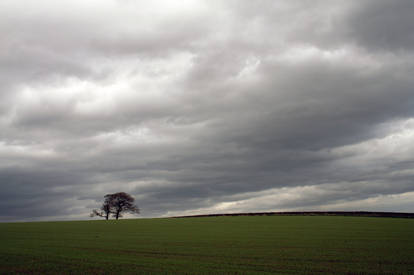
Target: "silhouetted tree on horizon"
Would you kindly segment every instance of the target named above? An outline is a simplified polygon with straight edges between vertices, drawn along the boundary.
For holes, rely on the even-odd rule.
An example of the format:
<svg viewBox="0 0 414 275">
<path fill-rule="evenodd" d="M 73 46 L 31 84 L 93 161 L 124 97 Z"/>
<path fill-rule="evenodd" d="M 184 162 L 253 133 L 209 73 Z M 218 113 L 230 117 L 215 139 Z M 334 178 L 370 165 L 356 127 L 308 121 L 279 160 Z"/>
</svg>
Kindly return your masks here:
<svg viewBox="0 0 414 275">
<path fill-rule="evenodd" d="M 90 215 L 92 217 L 96 216 L 105 217 L 106 221 L 107 220 L 109 219 L 109 215 L 112 213 L 111 208 L 112 208 L 111 204 L 110 197 L 111 194 L 105 195 L 105 199 L 103 204 L 100 209 L 101 210 L 94 209 Z"/>
<path fill-rule="evenodd" d="M 139 214 L 140 212 L 139 208 L 134 204 L 135 199 L 129 194 L 124 192 L 118 192 L 120 193 L 108 194 L 104 196 L 105 200 L 100 210 L 94 209 L 90 215 L 92 217 L 96 216 L 105 217 L 108 221 L 110 213 L 118 220 L 119 217 L 122 217 L 122 212 L 127 212 L 132 213 Z"/>
</svg>

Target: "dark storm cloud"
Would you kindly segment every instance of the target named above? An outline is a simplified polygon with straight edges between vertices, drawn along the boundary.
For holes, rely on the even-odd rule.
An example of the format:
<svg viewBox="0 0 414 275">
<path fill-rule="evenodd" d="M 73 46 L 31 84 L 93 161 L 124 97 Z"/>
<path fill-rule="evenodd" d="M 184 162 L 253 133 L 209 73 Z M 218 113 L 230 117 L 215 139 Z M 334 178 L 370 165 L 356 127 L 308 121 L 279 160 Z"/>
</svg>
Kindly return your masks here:
<svg viewBox="0 0 414 275">
<path fill-rule="evenodd" d="M 237 211 L 265 211 L 285 209 L 370 209 L 408 211 L 413 193 L 412 177 L 414 119 L 412 33 L 411 4 L 407 1 L 346 1 L 277 1 L 228 1 L 179 1 L 146 3 L 108 0 L 85 4 L 78 0 L 62 6 L 48 0 L 43 5 L 26 3 L 24 11 L 19 1 L 2 2 L 0 12 L 0 127 L 0 182 L 2 186 L 0 216 L 4 220 L 84 218 L 107 193 L 124 191 L 135 195 L 144 217 L 154 216 Z"/>
<path fill-rule="evenodd" d="M 388 51 L 398 51 L 405 50 L 412 51 L 414 48 L 414 23 L 412 19 L 412 12 L 414 8 L 414 3 L 409 0 L 385 1 L 386 0 L 374 1 L 363 1 L 360 5 L 350 17 L 351 34 L 363 45 L 372 50 L 377 49 Z"/>
</svg>

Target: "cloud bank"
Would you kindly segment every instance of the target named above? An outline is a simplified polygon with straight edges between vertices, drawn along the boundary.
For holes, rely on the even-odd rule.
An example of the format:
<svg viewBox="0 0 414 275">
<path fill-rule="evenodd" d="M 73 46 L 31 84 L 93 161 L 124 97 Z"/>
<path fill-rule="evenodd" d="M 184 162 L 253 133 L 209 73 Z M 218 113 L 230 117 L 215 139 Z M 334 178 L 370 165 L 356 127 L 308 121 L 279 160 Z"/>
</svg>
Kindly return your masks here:
<svg viewBox="0 0 414 275">
<path fill-rule="evenodd" d="M 0 3 L 0 205 L 0 220 L 85 219 L 91 209 L 97 207 L 106 193 L 126 191 L 135 197 L 144 217 L 251 211 L 311 210 L 343 210 L 412 211 L 414 204 L 414 77 L 414 4 L 408 0 L 384 1 L 155 1 L 100 0 L 71 2 L 7 0 Z"/>
</svg>

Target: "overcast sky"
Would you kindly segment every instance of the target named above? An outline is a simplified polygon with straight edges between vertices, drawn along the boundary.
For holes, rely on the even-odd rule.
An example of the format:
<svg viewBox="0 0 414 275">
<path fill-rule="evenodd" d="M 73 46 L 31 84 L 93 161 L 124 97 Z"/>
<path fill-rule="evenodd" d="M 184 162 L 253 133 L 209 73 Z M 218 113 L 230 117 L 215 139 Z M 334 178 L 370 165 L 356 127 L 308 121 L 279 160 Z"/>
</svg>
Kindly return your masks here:
<svg viewBox="0 0 414 275">
<path fill-rule="evenodd" d="M 254 1 L 250 0 L 158 1 L 100 0 L 42 1 L 1 0 L 0 9 L 0 221 L 86 219 L 93 208 L 98 208 L 105 194 L 124 191 L 135 197 L 144 217 L 262 211 L 319 210 L 414 211 L 414 1 L 410 0 L 319 0 Z"/>
</svg>

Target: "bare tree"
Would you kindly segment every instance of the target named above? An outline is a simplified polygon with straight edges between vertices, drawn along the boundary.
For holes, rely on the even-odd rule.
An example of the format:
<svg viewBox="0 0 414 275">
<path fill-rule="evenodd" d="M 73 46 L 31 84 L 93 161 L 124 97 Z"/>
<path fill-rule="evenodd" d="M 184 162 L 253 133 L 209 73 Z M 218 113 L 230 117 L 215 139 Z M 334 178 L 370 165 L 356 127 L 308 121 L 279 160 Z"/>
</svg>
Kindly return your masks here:
<svg viewBox="0 0 414 275">
<path fill-rule="evenodd" d="M 140 211 L 138 207 L 134 203 L 135 199 L 130 195 L 124 192 L 118 192 L 120 193 L 108 194 L 104 196 L 105 200 L 100 210 L 94 209 L 90 215 L 92 217 L 97 216 L 104 217 L 108 220 L 111 213 L 117 219 L 122 216 L 122 212 L 137 213 L 137 215 Z"/>
<path fill-rule="evenodd" d="M 100 209 L 101 210 L 94 209 L 90 215 L 92 217 L 96 216 L 105 217 L 107 221 L 109 218 L 109 216 L 112 212 L 111 194 L 109 194 L 104 196 L 105 199 L 103 204 Z"/>
<path fill-rule="evenodd" d="M 124 192 L 120 192 L 120 193 L 109 194 L 112 207 L 111 209 L 112 209 L 113 216 L 117 219 L 122 216 L 122 212 L 134 213 L 139 214 L 140 212 L 139 208 L 134 204 L 135 199 L 130 195 Z"/>
</svg>

